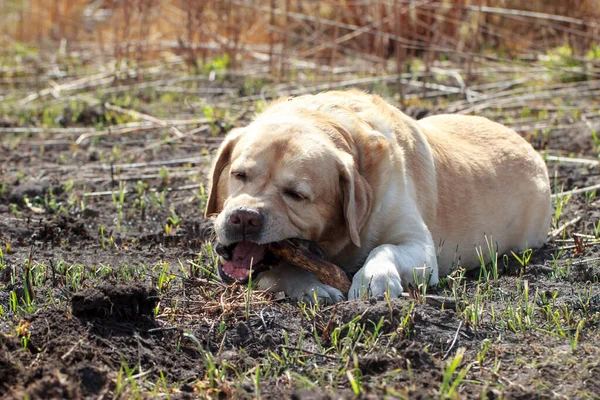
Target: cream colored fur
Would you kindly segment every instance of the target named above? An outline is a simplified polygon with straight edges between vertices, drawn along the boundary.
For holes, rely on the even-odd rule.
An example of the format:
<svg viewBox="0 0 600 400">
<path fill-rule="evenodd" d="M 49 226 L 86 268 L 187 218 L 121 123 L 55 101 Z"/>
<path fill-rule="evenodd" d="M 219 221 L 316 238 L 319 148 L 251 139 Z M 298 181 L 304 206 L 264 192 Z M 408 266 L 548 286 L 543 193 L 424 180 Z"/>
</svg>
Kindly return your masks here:
<svg viewBox="0 0 600 400">
<path fill-rule="evenodd" d="M 214 166 L 207 214 L 218 214 L 215 225 L 218 240 L 229 245 L 225 230 L 227 210 L 240 205 L 261 209 L 269 221 L 261 241 L 265 243 L 291 237 L 300 237 L 318 242 L 336 263 L 354 276 L 349 297 L 381 296 L 387 292 L 397 297 L 416 276 L 429 277 L 433 285 L 458 264 L 469 269 L 479 266 L 475 246 L 482 246 L 487 254 L 486 236 L 501 253 L 539 247 L 545 242 L 551 218 L 551 202 L 548 176 L 544 161 L 527 142 L 509 128 L 481 117 L 453 115 L 439 115 L 415 121 L 377 96 L 352 90 L 282 99 L 271 105 L 249 125 L 230 134 L 221 147 Z M 290 266 L 280 266 L 260 274 L 259 287 L 285 291 L 293 299 L 311 299 L 314 294 L 329 301 L 338 301 L 344 298 L 339 291 L 323 284 L 310 274 Z M 296 202 L 283 193 L 291 186 L 306 198 Z M 230 174 L 236 170 L 248 172 L 248 180 L 240 183 Z"/>
</svg>

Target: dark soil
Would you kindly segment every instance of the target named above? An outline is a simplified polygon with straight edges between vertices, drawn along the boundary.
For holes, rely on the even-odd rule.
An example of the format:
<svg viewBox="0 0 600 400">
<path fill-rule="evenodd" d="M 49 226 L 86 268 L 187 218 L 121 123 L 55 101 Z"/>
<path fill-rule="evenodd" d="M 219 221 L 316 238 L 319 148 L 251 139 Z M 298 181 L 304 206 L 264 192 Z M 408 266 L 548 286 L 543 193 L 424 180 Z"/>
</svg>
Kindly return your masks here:
<svg viewBox="0 0 600 400">
<path fill-rule="evenodd" d="M 109 281 L 96 287 L 88 288 L 74 294 L 71 298 L 72 311 L 73 315 L 81 318 L 92 317 L 108 317 L 115 316 L 127 318 L 147 316 L 151 316 L 159 300 L 158 291 L 154 288 L 149 288 L 142 284 L 125 284 L 118 282 L 111 282 Z"/>
</svg>

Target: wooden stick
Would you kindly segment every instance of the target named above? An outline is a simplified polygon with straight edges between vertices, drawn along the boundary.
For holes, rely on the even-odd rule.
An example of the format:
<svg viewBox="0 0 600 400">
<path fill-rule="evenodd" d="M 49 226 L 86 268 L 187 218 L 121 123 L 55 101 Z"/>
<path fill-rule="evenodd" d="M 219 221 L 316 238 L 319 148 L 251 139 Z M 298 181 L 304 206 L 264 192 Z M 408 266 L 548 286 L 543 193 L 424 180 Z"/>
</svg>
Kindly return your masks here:
<svg viewBox="0 0 600 400">
<path fill-rule="evenodd" d="M 274 255 L 285 260 L 290 263 L 315 274 L 320 281 L 339 290 L 345 295 L 349 292 L 351 284 L 345 272 L 338 266 L 324 259 L 324 254 L 317 245 L 312 242 L 294 239 L 269 244 L 269 251 Z"/>
<path fill-rule="evenodd" d="M 452 298 L 436 295 L 427 294 L 425 297 L 425 303 L 434 307 L 442 309 L 442 308 L 447 309 L 456 309 L 457 302 Z M 407 292 L 403 292 L 401 296 L 402 298 L 416 300 L 411 295 L 411 294 Z"/>
<path fill-rule="evenodd" d="M 291 239 L 280 242 L 276 242 L 269 244 L 268 250 L 274 255 L 298 267 L 306 270 L 316 275 L 321 282 L 340 290 L 346 297 L 351 287 L 351 283 L 346 274 L 340 267 L 330 262 L 325 259 L 325 254 L 316 243 L 310 241 L 298 239 Z M 435 295 L 427 295 L 424 302 L 435 307 L 450 309 L 456 308 L 457 303 L 454 299 Z M 402 297 L 408 299 L 415 299 L 408 293 L 402 293 Z"/>
</svg>

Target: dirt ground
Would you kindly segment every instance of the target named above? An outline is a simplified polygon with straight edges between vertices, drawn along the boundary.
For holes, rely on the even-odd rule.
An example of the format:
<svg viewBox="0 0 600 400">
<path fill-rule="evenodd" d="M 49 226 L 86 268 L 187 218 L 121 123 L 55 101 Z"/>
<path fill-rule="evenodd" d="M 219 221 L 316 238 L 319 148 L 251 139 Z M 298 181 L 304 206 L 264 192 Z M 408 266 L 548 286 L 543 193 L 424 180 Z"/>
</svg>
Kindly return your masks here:
<svg viewBox="0 0 600 400">
<path fill-rule="evenodd" d="M 454 306 L 430 304 L 422 298 L 348 302 L 320 307 L 293 304 L 284 298 L 221 284 L 211 277 L 216 260 L 211 247 L 211 223 L 202 217 L 209 157 L 228 129 L 225 116 L 186 125 L 186 135 L 178 140 L 171 129 L 139 125 L 140 118 L 123 119 L 115 131 L 105 129 L 112 124 L 105 105 L 58 104 L 56 129 L 18 133 L 13 127 L 43 127 L 44 107 L 4 108 L 0 124 L 5 129 L 0 144 L 0 308 L 0 398 L 192 398 L 203 397 L 324 399 L 329 398 L 600 398 L 600 287 L 600 242 L 599 238 L 600 201 L 591 190 L 554 199 L 558 209 L 555 235 L 523 265 L 512 254 L 498 260 L 499 277 L 484 277 L 480 271 L 463 276 L 458 272 L 428 293 L 454 300 Z M 543 100 L 529 102 L 530 109 L 553 109 L 538 122 L 528 120 L 520 109 L 507 112 L 489 108 L 479 111 L 516 128 L 540 150 L 572 160 L 547 161 L 555 193 L 600 184 L 597 147 L 587 128 L 582 128 L 581 114 L 598 127 L 597 99 L 582 105 L 574 94 L 570 105 L 581 109 L 580 114 L 559 114 Z M 142 90 L 131 92 L 141 103 L 122 106 L 160 115 L 156 103 L 164 102 L 163 119 L 197 118 L 198 110 L 178 111 L 184 100 L 145 99 Z M 421 115 L 453 110 L 428 103 L 425 107 L 405 109 Z M 535 123 L 546 124 L 549 133 L 531 135 Z M 233 124 L 245 124 L 252 112 L 242 113 Z M 233 88 L 241 84 L 233 79 L 221 84 Z M 86 132 L 104 132 L 78 142 Z M 124 130 L 129 122 L 139 123 L 131 132 Z M 510 200 L 510 190 L 497 195 Z"/>
</svg>

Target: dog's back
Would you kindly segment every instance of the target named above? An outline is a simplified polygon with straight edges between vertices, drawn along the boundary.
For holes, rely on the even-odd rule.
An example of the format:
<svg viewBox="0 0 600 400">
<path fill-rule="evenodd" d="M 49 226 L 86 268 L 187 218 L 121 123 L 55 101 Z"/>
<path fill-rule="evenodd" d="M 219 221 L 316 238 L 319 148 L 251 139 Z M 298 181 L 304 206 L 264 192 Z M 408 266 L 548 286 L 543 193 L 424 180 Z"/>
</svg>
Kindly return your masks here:
<svg viewBox="0 0 600 400">
<path fill-rule="evenodd" d="M 274 104 L 273 108 L 310 109 L 332 115 L 356 137 L 365 133 L 352 127 L 356 119 L 384 135 L 401 149 L 407 176 L 414 181 L 415 199 L 436 244 L 443 243 L 439 259 L 440 275 L 445 275 L 456 261 L 468 268 L 480 265 L 474 246 L 482 246 L 487 256 L 486 239 L 501 254 L 507 251 L 539 247 L 546 241 L 551 216 L 551 202 L 549 181 L 545 163 L 533 148 L 513 130 L 482 117 L 455 115 L 437 115 L 415 121 L 379 97 L 356 90 L 328 92 L 303 96 Z"/>
<path fill-rule="evenodd" d="M 481 244 L 486 255 L 488 251 L 484 235 L 488 238 L 490 244 L 501 254 L 511 250 L 540 247 L 546 241 L 551 217 L 551 198 L 547 169 L 542 158 L 527 142 L 511 129 L 482 117 L 454 115 L 439 115 L 426 118 L 417 122 L 425 134 L 435 158 L 438 192 L 438 216 L 430 226 L 434 238 L 446 240 L 440 259 L 440 273 L 444 270 L 455 256 L 456 245 L 463 265 L 468 266 L 479 264 L 474 247 Z"/>
</svg>

